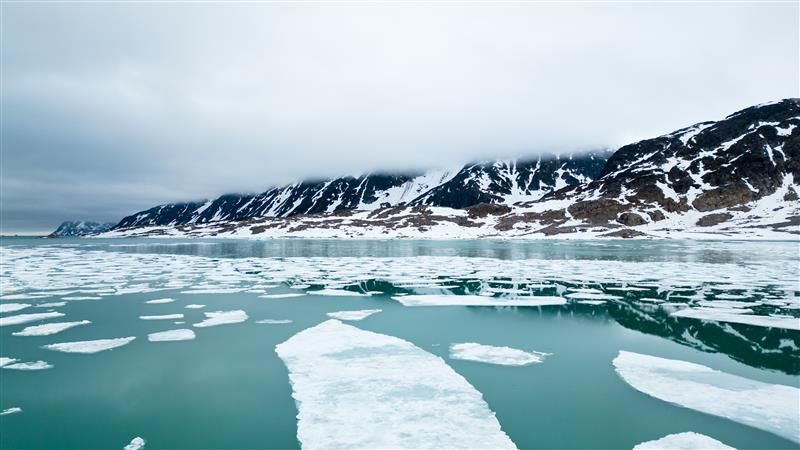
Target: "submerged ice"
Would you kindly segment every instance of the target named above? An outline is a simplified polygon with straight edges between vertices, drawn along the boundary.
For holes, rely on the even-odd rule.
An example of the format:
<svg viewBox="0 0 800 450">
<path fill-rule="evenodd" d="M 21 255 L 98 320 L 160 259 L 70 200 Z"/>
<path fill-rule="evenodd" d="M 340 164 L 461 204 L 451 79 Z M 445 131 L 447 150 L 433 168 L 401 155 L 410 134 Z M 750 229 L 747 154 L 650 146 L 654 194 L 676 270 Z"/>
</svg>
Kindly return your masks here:
<svg viewBox="0 0 800 450">
<path fill-rule="evenodd" d="M 514 444 L 502 430 L 498 421 L 478 391 L 441 359 L 399 338 L 366 331 L 332 319 L 300 332 L 276 347 L 276 351 L 287 367 L 298 409 L 298 438 L 303 448 L 513 448 Z"/>
</svg>

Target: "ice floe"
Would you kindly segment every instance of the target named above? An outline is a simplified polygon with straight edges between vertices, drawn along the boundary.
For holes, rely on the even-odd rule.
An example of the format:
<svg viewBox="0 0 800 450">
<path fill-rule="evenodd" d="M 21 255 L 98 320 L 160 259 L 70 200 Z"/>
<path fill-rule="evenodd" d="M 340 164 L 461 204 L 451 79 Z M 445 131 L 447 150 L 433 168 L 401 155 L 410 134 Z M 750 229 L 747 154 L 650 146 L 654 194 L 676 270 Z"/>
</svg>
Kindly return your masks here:
<svg viewBox="0 0 800 450">
<path fill-rule="evenodd" d="M 671 434 L 656 440 L 644 442 L 636 445 L 632 450 L 735 450 L 734 448 L 726 445 L 721 442 L 707 436 L 693 432 L 685 432 L 683 433 Z"/>
<path fill-rule="evenodd" d="M 171 330 L 159 332 L 148 334 L 148 340 L 151 342 L 180 341 L 187 340 L 191 340 L 195 338 L 195 334 L 193 330 L 189 329 L 174 329 L 176 330 Z"/>
<path fill-rule="evenodd" d="M 139 316 L 139 319 L 144 320 L 170 320 L 183 319 L 185 314 L 179 313 L 174 314 L 154 315 Z"/>
<path fill-rule="evenodd" d="M 368 309 L 364 310 L 354 310 L 331 312 L 325 313 L 330 317 L 336 319 L 350 321 L 358 321 L 363 319 L 369 316 L 382 311 L 381 309 Z"/>
<path fill-rule="evenodd" d="M 260 324 L 286 324 L 293 323 L 293 321 L 292 320 L 284 319 L 263 319 L 255 322 L 255 323 Z"/>
<path fill-rule="evenodd" d="M 131 442 L 124 447 L 123 450 L 140 450 L 144 448 L 146 443 L 146 442 L 143 438 L 139 437 L 136 437 L 131 440 Z"/>
<path fill-rule="evenodd" d="M 14 325 L 60 317 L 64 316 L 65 314 L 58 312 L 47 312 L 43 313 L 34 313 L 0 317 L 0 326 L 7 326 Z"/>
<path fill-rule="evenodd" d="M 66 305 L 66 302 L 62 301 L 63 302 L 54 302 L 44 303 L 36 305 L 34 305 L 34 307 L 39 308 L 50 308 L 61 307 Z"/>
<path fill-rule="evenodd" d="M 81 320 L 83 321 L 65 322 L 49 323 L 41 325 L 31 326 L 27 327 L 20 331 L 11 334 L 15 336 L 46 336 L 51 335 L 82 325 L 91 324 L 91 321 L 87 320 Z"/>
<path fill-rule="evenodd" d="M 18 360 L 14 358 L 4 357 L 0 357 L 0 367 L 3 367 L 9 364 L 11 364 L 17 361 Z"/>
<path fill-rule="evenodd" d="M 297 438 L 304 448 L 515 448 L 479 392 L 440 358 L 396 337 L 369 332 L 332 319 L 298 333 L 276 347 L 276 351 L 287 367 L 298 410 Z"/>
<path fill-rule="evenodd" d="M 248 317 L 247 313 L 242 310 L 233 310 L 231 311 L 227 311 L 205 312 L 204 313 L 207 318 L 201 322 L 193 324 L 194 327 L 208 327 L 220 325 L 240 323 L 246 321 Z"/>
<path fill-rule="evenodd" d="M 0 313 L 6 313 L 18 311 L 25 309 L 31 306 L 30 304 L 18 303 L 0 303 Z"/>
<path fill-rule="evenodd" d="M 564 305 L 568 302 L 562 297 L 535 296 L 520 298 L 521 297 L 511 298 L 492 297 L 476 295 L 408 295 L 404 296 L 392 296 L 391 298 L 399 302 L 405 306 L 527 306 L 531 307 L 538 306 L 551 306 Z"/>
<path fill-rule="evenodd" d="M 172 298 L 163 298 L 159 299 L 155 299 L 144 302 L 147 304 L 163 304 L 170 303 L 176 301 Z"/>
<path fill-rule="evenodd" d="M 529 352 L 505 346 L 496 346 L 484 345 L 476 343 L 457 343 L 450 346 L 450 351 L 449 358 L 456 359 L 488 363 L 493 364 L 513 366 L 523 366 L 543 362 L 545 357 L 550 353 L 534 352 Z"/>
<path fill-rule="evenodd" d="M 341 289 L 320 289 L 322 290 L 308 291 L 305 293 L 308 295 L 333 296 L 369 296 L 370 294 L 366 293 L 362 293 Z"/>
<path fill-rule="evenodd" d="M 621 351 L 613 361 L 616 372 L 634 388 L 646 394 L 659 399 L 708 414 L 719 416 L 775 434 L 800 443 L 800 417 L 797 412 L 800 401 L 800 389 L 789 386 L 764 383 L 718 371 L 705 366 L 689 362 L 662 358 L 625 351 Z"/>
<path fill-rule="evenodd" d="M 207 305 L 199 304 L 189 304 L 185 306 L 185 308 L 190 309 L 200 309 L 205 307 Z"/>
<path fill-rule="evenodd" d="M 749 310 L 731 308 L 727 309 L 719 308 L 688 308 L 670 314 L 674 317 L 687 318 L 707 321 L 735 323 L 762 327 L 787 329 L 800 331 L 800 318 L 788 316 L 782 317 L 746 314 Z"/>
<path fill-rule="evenodd" d="M 5 415 L 13 414 L 22 412 L 22 408 L 18 407 L 11 407 L 13 408 L 8 408 L 4 410 L 0 411 L 0 416 Z"/>
<path fill-rule="evenodd" d="M 270 299 L 282 299 L 300 297 L 304 296 L 306 294 L 300 293 L 281 293 L 279 294 L 267 294 L 258 296 L 261 298 Z"/>
<path fill-rule="evenodd" d="M 40 361 L 26 362 L 22 362 L 6 365 L 1 368 L 6 369 L 29 371 L 42 370 L 48 369 L 54 367 L 45 361 L 38 360 Z"/>
<path fill-rule="evenodd" d="M 102 351 L 109 350 L 126 345 L 136 339 L 135 337 L 126 337 L 122 338 L 102 339 L 95 340 L 68 342 L 45 345 L 41 348 L 68 353 L 79 353 L 92 354 Z"/>
</svg>

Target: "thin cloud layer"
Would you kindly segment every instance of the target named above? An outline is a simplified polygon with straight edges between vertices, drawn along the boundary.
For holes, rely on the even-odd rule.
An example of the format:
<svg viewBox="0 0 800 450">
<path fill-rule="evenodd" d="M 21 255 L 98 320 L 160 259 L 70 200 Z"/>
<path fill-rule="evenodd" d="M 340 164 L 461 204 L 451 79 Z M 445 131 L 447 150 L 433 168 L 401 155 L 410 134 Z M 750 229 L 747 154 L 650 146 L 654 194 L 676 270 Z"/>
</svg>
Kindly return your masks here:
<svg viewBox="0 0 800 450">
<path fill-rule="evenodd" d="M 381 170 L 416 170 L 480 159 L 618 146 L 704 120 L 715 119 L 752 104 L 798 95 L 798 5 L 794 3 L 637 3 L 479 3 L 457 4 L 331 3 L 19 3 L 2 5 L 2 101 L 3 119 L 0 218 L 3 233 L 52 229 L 63 219 L 117 220 L 124 215 L 161 202 L 202 199 L 226 192 L 257 191 L 296 180 Z"/>
</svg>

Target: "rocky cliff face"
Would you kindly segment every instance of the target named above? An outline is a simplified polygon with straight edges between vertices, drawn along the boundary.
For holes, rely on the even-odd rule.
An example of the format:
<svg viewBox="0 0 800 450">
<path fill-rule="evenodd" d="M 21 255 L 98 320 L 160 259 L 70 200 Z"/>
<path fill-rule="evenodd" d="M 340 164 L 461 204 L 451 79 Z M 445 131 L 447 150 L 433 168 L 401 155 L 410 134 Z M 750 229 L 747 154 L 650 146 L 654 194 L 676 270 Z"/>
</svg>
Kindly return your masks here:
<svg viewBox="0 0 800 450">
<path fill-rule="evenodd" d="M 352 210 L 373 210 L 383 207 L 423 205 L 456 208 L 464 208 L 480 203 L 508 203 L 535 200 L 554 190 L 587 182 L 599 175 L 610 153 L 603 151 L 572 155 L 541 157 L 536 159 L 503 161 L 473 164 L 449 170 L 433 171 L 418 175 L 398 174 L 372 174 L 356 177 L 344 177 L 315 182 L 304 182 L 272 189 L 257 195 L 224 195 L 216 199 L 203 202 L 168 204 L 160 206 L 123 218 L 114 228 L 125 228 L 149 226 L 176 226 L 229 221 L 242 221 L 265 217 L 289 217 L 301 215 L 320 215 Z"/>
<path fill-rule="evenodd" d="M 94 235 L 108 231 L 116 224 L 112 223 L 102 223 L 87 221 L 65 221 L 52 233 L 47 237 L 81 237 Z"/>
</svg>

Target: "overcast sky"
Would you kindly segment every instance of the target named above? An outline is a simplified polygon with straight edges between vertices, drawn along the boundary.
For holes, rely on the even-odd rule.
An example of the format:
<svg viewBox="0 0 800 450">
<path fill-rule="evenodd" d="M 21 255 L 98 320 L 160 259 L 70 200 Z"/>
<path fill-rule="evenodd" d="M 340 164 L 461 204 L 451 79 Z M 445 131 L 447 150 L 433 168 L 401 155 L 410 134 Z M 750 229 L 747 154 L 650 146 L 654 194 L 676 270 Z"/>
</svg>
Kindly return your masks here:
<svg viewBox="0 0 800 450">
<path fill-rule="evenodd" d="M 161 3 L 2 3 L 2 165 L 0 169 L 0 226 L 3 233 L 53 230 L 63 219 L 113 220 L 163 202 L 203 199 L 227 192 L 251 192 L 303 178 L 447 166 L 468 160 L 619 146 L 705 120 L 714 120 L 750 105 L 798 95 L 798 3 L 468 3 L 373 3 Z"/>
</svg>

